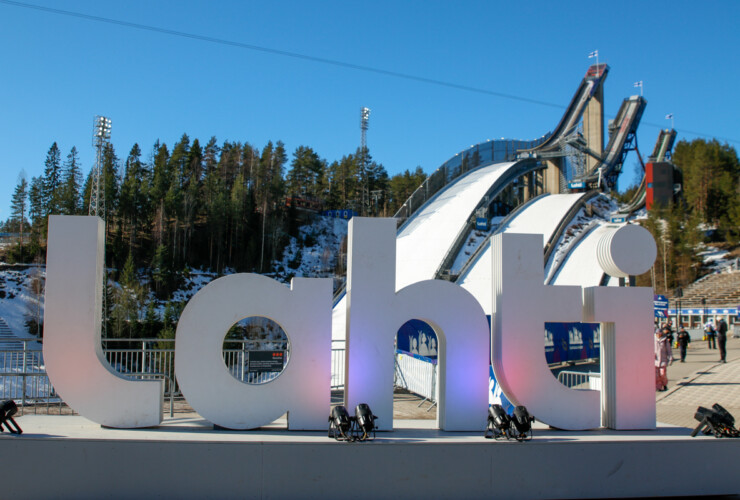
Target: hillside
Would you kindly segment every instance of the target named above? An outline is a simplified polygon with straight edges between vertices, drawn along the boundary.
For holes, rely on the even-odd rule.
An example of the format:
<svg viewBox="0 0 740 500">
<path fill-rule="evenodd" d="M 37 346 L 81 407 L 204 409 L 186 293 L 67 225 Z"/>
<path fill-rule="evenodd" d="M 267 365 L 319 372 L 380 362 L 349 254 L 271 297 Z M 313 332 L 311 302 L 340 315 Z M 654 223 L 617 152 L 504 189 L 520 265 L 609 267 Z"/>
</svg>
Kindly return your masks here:
<svg viewBox="0 0 740 500">
<path fill-rule="evenodd" d="M 298 228 L 298 237 L 291 237 L 283 252 L 283 259 L 272 262 L 271 266 L 275 271 L 267 275 L 288 285 L 292 277 L 335 277 L 335 269 L 343 267 L 343 253 L 348 224 L 346 220 L 320 216 L 315 216 L 312 222 Z M 0 317 L 4 318 L 13 332 L 24 338 L 34 337 L 36 329 L 36 319 L 43 320 L 43 282 L 45 278 L 45 267 L 21 264 L 11 265 L 0 263 Z M 153 320 L 155 328 L 146 330 L 147 335 L 158 336 L 168 315 L 176 322 L 177 313 L 191 297 L 220 275 L 207 269 L 190 270 L 181 277 L 181 285 L 166 299 L 157 299 L 151 289 L 148 277 L 150 270 L 141 268 L 137 272 L 137 287 L 145 292 L 143 300 L 137 302 L 135 316 L 141 324 Z M 121 297 L 130 290 L 119 282 L 111 279 L 109 283 L 109 314 L 112 324 L 118 319 L 117 309 L 128 307 L 128 303 Z M 115 336 L 124 331 L 109 324 L 109 335 Z M 336 277 L 335 287 L 343 282 L 342 277 Z M 226 269 L 223 274 L 232 274 L 234 269 Z M 147 317 L 150 308 L 155 317 Z M 109 269 L 109 275 L 119 274 Z"/>
</svg>

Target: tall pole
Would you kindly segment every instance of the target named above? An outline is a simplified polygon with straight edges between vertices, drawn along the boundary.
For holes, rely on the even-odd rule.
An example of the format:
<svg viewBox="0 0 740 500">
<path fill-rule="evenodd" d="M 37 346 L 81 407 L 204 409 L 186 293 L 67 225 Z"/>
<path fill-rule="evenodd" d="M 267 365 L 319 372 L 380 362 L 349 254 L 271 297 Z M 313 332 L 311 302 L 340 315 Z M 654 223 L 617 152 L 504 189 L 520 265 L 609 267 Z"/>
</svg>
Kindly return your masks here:
<svg viewBox="0 0 740 500">
<path fill-rule="evenodd" d="M 666 251 L 666 247 L 665 238 L 663 241 L 663 256 L 664 278 L 664 288 L 666 292 L 668 291 L 667 282 L 667 270 Z"/>
<path fill-rule="evenodd" d="M 369 181 L 367 173 L 367 146 L 366 137 L 369 124 L 370 109 L 364 106 L 361 110 L 361 154 L 360 163 L 362 186 L 362 198 L 361 203 L 363 215 L 367 215 L 369 202 L 369 184 L 368 186 Z"/>
<path fill-rule="evenodd" d="M 93 169 L 92 176 L 89 210 L 89 215 L 101 217 L 105 221 L 105 176 L 103 166 L 103 159 L 105 146 L 110 142 L 111 130 L 111 119 L 99 115 L 94 118 L 93 137 L 93 145 L 96 149 L 96 161 Z M 103 291 L 102 304 L 103 305 L 101 334 L 104 339 L 107 335 L 107 276 L 104 257 L 103 262 Z"/>
<path fill-rule="evenodd" d="M 96 161 L 93 169 L 92 176 L 91 190 L 89 208 L 89 215 L 99 216 L 105 220 L 105 200 L 104 196 L 105 180 L 103 166 L 103 158 L 105 146 L 110 142 L 112 121 L 110 119 L 99 115 L 94 118 L 93 137 L 93 145 L 96 149 Z"/>
</svg>

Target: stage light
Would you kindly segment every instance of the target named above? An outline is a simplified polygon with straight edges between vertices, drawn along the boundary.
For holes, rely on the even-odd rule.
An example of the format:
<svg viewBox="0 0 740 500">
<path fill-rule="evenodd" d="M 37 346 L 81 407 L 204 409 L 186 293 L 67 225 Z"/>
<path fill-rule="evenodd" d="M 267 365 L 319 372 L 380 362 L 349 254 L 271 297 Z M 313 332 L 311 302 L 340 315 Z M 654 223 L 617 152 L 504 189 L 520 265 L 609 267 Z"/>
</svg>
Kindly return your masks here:
<svg viewBox="0 0 740 500">
<path fill-rule="evenodd" d="M 501 405 L 496 404 L 489 406 L 489 412 L 486 430 L 484 434 L 484 438 L 491 438 L 498 439 L 504 437 L 507 439 L 514 439 L 521 442 L 532 438 L 532 429 L 531 425 L 534 419 L 528 412 L 524 406 L 518 406 L 514 408 L 513 417 L 508 415 Z"/>
<path fill-rule="evenodd" d="M 354 420 L 355 424 L 355 438 L 360 441 L 368 440 L 371 432 L 374 440 L 375 437 L 375 425 L 374 423 L 377 417 L 374 416 L 369 406 L 363 402 L 357 405 L 355 412 L 355 416 Z"/>
<path fill-rule="evenodd" d="M 512 425 L 510 426 L 510 430 L 516 440 L 521 441 L 527 440 L 532 438 L 532 425 L 534 418 L 528 412 L 524 406 L 516 406 L 513 413 Z"/>
<path fill-rule="evenodd" d="M 734 427 L 735 421 L 734 417 L 723 407 L 716 402 L 712 407 L 713 410 L 726 422 L 729 427 Z"/>
<path fill-rule="evenodd" d="M 352 441 L 351 432 L 352 420 L 345 407 L 340 405 L 332 408 L 329 418 L 329 427 L 328 436 L 337 440 L 338 441 Z"/>
<path fill-rule="evenodd" d="M 511 419 L 505 411 L 502 406 L 498 404 L 494 404 L 489 407 L 488 424 L 484 436 L 486 438 L 493 438 L 498 439 L 502 437 L 508 437 L 508 433 L 511 423 Z"/>
<path fill-rule="evenodd" d="M 715 403 L 711 409 L 703 407 L 698 407 L 694 417 L 700 424 L 691 432 L 691 437 L 695 437 L 700 431 L 706 435 L 713 435 L 717 438 L 724 437 L 740 437 L 740 431 L 734 427 L 735 420 L 733 416 L 719 404 Z"/>
<path fill-rule="evenodd" d="M 23 431 L 13 418 L 13 417 L 17 412 L 17 404 L 12 400 L 6 400 L 0 404 L 0 432 L 3 432 L 3 423 L 10 433 L 17 434 L 22 434 Z"/>
</svg>

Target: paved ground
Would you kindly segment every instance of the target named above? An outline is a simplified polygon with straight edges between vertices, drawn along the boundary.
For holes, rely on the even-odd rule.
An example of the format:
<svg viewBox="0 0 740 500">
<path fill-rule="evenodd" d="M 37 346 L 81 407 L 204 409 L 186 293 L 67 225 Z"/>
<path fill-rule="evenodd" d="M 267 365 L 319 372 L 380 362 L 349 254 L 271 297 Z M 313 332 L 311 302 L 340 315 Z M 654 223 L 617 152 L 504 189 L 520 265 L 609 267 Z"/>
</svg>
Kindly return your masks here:
<svg viewBox="0 0 740 500">
<path fill-rule="evenodd" d="M 727 342 L 727 364 L 719 363 L 719 350 L 707 349 L 707 341 L 693 340 L 688 351 L 685 364 L 677 360 L 668 369 L 669 391 L 656 393 L 657 420 L 661 422 L 688 427 L 695 427 L 698 423 L 693 417 L 698 406 L 710 407 L 716 402 L 726 408 L 740 423 L 740 338 L 729 338 Z M 678 349 L 674 349 L 674 356 L 679 357 Z"/>
</svg>

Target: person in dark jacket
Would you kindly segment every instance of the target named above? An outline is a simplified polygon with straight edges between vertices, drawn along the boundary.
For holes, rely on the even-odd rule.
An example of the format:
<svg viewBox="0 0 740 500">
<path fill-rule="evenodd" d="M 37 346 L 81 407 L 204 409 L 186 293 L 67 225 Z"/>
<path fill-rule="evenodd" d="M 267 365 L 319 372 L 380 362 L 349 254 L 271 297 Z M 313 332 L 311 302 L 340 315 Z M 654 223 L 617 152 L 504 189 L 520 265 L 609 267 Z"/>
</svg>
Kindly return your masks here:
<svg viewBox="0 0 740 500">
<path fill-rule="evenodd" d="M 681 363 L 685 362 L 688 344 L 690 343 L 690 336 L 683 325 L 680 325 L 679 330 L 677 336 L 677 340 L 680 351 L 680 361 Z"/>
<path fill-rule="evenodd" d="M 720 362 L 726 363 L 726 350 L 727 332 L 728 328 L 727 324 L 723 318 L 721 318 L 718 323 L 717 328 L 717 343 L 719 348 L 720 354 Z"/>
</svg>

